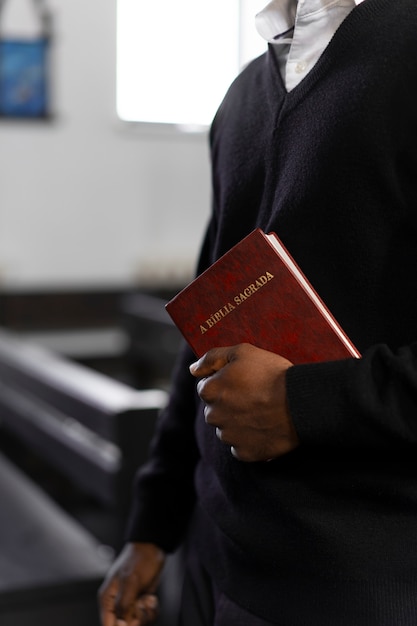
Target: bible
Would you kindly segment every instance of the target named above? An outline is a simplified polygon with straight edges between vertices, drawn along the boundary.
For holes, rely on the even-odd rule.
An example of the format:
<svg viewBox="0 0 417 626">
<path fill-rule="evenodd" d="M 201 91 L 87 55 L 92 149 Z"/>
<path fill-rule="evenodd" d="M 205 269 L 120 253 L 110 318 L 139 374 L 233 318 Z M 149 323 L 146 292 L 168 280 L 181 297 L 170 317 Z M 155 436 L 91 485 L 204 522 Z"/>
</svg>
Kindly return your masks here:
<svg viewBox="0 0 417 626">
<path fill-rule="evenodd" d="M 233 247 L 169 301 L 165 306 L 168 313 L 198 358 L 211 348 L 230 346 L 242 343 L 250 343 L 256 346 L 279 354 L 296 364 L 343 359 L 351 357 L 360 358 L 360 353 L 338 323 L 276 234 L 265 233 L 258 227 Z"/>
</svg>

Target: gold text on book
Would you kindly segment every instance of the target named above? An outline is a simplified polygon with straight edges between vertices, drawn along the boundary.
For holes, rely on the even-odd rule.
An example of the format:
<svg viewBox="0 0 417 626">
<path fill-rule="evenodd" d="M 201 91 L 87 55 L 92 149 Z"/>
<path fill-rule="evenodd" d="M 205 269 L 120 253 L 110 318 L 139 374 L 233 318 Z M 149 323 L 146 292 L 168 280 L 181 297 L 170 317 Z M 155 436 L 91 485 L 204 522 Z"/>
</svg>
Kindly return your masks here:
<svg viewBox="0 0 417 626">
<path fill-rule="evenodd" d="M 264 275 L 262 275 L 233 298 L 234 305 L 230 301 L 213 314 L 211 314 L 209 318 L 205 320 L 204 324 L 200 324 L 200 331 L 202 335 L 218 323 L 238 306 L 242 304 L 246 300 L 264 286 L 271 280 L 274 278 L 274 275 L 267 271 Z"/>
</svg>

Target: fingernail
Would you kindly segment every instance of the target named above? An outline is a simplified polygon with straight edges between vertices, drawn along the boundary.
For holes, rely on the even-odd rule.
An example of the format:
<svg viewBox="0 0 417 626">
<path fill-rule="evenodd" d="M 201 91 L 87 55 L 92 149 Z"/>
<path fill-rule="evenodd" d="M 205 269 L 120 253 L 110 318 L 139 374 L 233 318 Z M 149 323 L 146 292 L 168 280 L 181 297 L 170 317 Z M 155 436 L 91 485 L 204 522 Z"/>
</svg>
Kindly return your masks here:
<svg viewBox="0 0 417 626">
<path fill-rule="evenodd" d="M 158 604 L 158 599 L 155 595 L 152 595 L 148 596 L 146 604 L 147 604 L 148 608 L 153 609 L 157 608 Z"/>
<path fill-rule="evenodd" d="M 189 366 L 189 369 L 192 374 L 198 369 L 198 361 L 197 361 L 193 363 Z"/>
</svg>

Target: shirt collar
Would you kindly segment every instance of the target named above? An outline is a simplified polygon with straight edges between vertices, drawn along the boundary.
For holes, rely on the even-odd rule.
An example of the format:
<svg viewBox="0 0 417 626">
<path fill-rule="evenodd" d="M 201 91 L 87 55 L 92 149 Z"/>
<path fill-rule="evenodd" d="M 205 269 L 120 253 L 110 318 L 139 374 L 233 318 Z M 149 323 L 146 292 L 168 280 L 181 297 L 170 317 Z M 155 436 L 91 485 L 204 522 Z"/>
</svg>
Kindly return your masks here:
<svg viewBox="0 0 417 626">
<path fill-rule="evenodd" d="M 298 6 L 306 12 L 310 13 L 327 7 L 336 3 L 335 0 L 297 0 L 272 0 L 262 11 L 256 15 L 256 27 L 259 33 L 263 38 L 272 43 L 279 41 L 283 43 L 291 41 Z M 356 6 L 365 0 L 338 0 L 351 5 Z"/>
</svg>

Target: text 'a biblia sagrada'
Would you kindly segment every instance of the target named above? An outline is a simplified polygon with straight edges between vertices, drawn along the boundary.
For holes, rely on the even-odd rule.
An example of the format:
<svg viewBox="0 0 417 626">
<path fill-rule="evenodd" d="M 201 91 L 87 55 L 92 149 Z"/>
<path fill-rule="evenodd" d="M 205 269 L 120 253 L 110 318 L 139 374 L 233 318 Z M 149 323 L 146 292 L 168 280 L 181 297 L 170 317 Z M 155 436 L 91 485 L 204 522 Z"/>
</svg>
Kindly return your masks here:
<svg viewBox="0 0 417 626">
<path fill-rule="evenodd" d="M 266 284 L 274 278 L 273 274 L 267 271 L 266 273 L 262 275 L 244 289 L 238 294 L 234 296 L 234 298 L 205 320 L 204 324 L 200 324 L 200 331 L 202 335 L 219 322 L 234 310 Z"/>
</svg>

